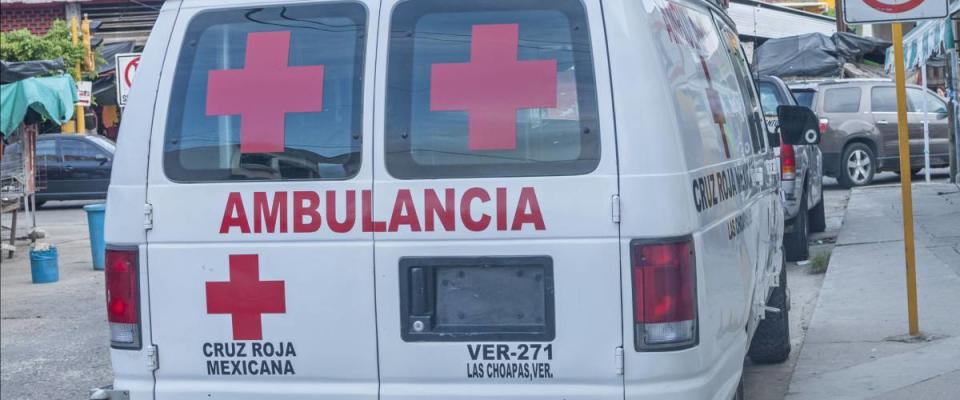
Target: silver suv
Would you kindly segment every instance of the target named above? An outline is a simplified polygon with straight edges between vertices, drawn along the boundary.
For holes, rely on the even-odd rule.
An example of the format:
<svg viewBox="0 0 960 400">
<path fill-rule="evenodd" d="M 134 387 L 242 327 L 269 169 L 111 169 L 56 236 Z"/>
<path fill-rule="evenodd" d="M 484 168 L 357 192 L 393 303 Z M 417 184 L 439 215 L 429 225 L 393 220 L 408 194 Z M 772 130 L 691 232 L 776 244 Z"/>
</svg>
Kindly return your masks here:
<svg viewBox="0 0 960 400">
<path fill-rule="evenodd" d="M 895 90 L 894 81 L 887 79 L 850 79 L 819 82 L 813 85 L 791 87 L 795 94 L 801 93 L 810 99 L 812 108 L 819 116 L 822 136 L 820 145 L 824 159 L 824 174 L 836 178 L 843 187 L 868 185 L 878 171 L 890 171 L 900 173 Z M 935 168 L 949 166 L 949 135 L 946 101 L 933 92 L 916 85 L 907 85 L 908 102 L 907 107 L 910 142 L 911 166 L 910 173 L 915 174 L 924 167 L 924 119 L 928 125 L 930 166 Z"/>
<path fill-rule="evenodd" d="M 818 145 L 794 145 L 780 143 L 781 183 L 785 208 L 785 230 L 784 245 L 787 261 L 807 260 L 809 253 L 807 237 L 810 232 L 821 232 L 825 230 L 825 219 L 822 186 L 822 156 Z M 781 105 L 800 105 L 784 82 L 777 77 L 769 76 L 760 78 L 757 82 L 761 103 L 769 132 L 776 132 L 778 123 L 777 116 L 777 108 Z"/>
</svg>

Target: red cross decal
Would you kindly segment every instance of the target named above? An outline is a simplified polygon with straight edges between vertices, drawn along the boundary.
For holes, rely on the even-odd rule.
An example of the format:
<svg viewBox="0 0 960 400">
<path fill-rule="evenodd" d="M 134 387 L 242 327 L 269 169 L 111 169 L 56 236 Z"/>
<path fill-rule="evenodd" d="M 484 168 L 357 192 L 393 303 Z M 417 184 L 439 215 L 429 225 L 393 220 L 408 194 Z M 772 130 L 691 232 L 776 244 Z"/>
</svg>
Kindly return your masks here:
<svg viewBox="0 0 960 400">
<path fill-rule="evenodd" d="M 284 152 L 284 121 L 286 113 L 297 112 L 321 112 L 323 107 L 323 93 L 324 65 L 290 67 L 288 63 L 291 32 L 258 32 L 248 33 L 244 69 L 215 70 L 209 72 L 206 111 L 207 116 L 240 115 L 240 153 Z"/>
<path fill-rule="evenodd" d="M 731 157 L 730 152 L 727 135 L 726 136 L 725 125 L 726 121 L 722 103 L 720 99 L 718 91 L 713 87 L 713 83 L 705 60 L 701 55 L 701 65 L 707 81 L 709 85 L 706 91 L 706 93 L 710 109 L 713 116 L 714 122 L 718 125 L 725 155 L 728 160 Z"/>
<path fill-rule="evenodd" d="M 557 103 L 557 60 L 518 61 L 519 24 L 494 24 L 489 25 L 474 25 L 472 29 L 471 58 L 469 63 L 433 64 L 431 72 L 430 111 L 466 111 L 468 115 L 468 146 L 471 151 L 482 150 L 511 150 L 516 148 L 516 110 L 530 108 L 555 108 Z"/>
<path fill-rule="evenodd" d="M 284 281 L 260 281 L 258 255 L 252 254 L 229 256 L 230 281 L 224 282 L 206 282 L 207 314 L 231 314 L 234 340 L 262 340 L 262 327 L 261 314 L 270 313 L 285 313 L 285 286 Z"/>
</svg>

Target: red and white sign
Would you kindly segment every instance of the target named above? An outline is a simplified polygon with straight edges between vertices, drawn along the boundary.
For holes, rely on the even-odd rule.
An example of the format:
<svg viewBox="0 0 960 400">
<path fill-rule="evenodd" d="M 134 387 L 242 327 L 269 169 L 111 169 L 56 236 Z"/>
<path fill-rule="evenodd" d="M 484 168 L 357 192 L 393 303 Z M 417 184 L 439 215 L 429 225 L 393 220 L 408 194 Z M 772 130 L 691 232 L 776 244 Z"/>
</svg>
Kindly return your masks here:
<svg viewBox="0 0 960 400">
<path fill-rule="evenodd" d="M 849 23 L 866 23 L 885 22 L 908 21 L 925 19 L 944 18 L 948 15 L 948 9 L 947 0 L 844 0 L 844 19 Z"/>
<path fill-rule="evenodd" d="M 92 102 L 92 81 L 79 81 L 76 82 L 78 94 L 78 99 L 76 105 L 85 107 L 89 107 Z"/>
<path fill-rule="evenodd" d="M 139 66 L 141 53 L 124 53 L 115 55 L 116 75 L 117 97 L 118 105 L 122 107 L 126 105 L 128 94 L 132 85 L 135 73 Z"/>
</svg>

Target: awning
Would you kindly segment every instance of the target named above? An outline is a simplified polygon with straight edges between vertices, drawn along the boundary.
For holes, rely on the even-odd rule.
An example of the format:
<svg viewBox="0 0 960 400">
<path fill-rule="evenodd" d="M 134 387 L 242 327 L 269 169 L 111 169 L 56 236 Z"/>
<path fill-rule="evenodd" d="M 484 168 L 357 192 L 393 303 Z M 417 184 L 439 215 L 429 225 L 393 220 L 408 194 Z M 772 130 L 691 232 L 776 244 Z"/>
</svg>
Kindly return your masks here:
<svg viewBox="0 0 960 400">
<path fill-rule="evenodd" d="M 801 35 L 811 33 L 821 33 L 828 36 L 836 32 L 836 23 L 834 18 L 829 17 L 767 3 L 750 0 L 731 0 L 727 9 L 727 13 L 736 25 L 737 31 L 740 35 L 750 36 L 760 39 L 780 38 Z"/>
<path fill-rule="evenodd" d="M 949 18 L 942 20 L 933 20 L 921 22 L 903 37 L 905 68 L 911 70 L 930 58 L 943 53 L 944 49 L 953 43 L 953 35 Z M 893 73 L 893 46 L 887 50 L 884 69 L 888 73 Z"/>
<path fill-rule="evenodd" d="M 0 132 L 5 137 L 13 133 L 21 123 L 26 115 L 28 110 L 32 110 L 49 119 L 59 124 L 69 121 L 74 116 L 74 106 L 78 98 L 76 84 L 72 76 L 65 74 L 60 76 L 36 78 L 30 78 L 7 84 L 0 85 Z"/>
</svg>

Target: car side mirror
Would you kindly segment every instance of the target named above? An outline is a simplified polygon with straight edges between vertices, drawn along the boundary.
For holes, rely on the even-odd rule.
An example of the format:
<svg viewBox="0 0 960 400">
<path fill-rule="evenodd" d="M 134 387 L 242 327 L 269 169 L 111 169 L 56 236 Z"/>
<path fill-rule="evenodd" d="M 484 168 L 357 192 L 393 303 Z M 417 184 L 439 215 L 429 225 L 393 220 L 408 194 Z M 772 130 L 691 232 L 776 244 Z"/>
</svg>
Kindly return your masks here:
<svg viewBox="0 0 960 400">
<path fill-rule="evenodd" d="M 794 105 L 780 105 L 778 108 L 778 118 L 780 126 L 780 131 L 784 143 L 795 145 L 813 145 L 820 143 L 819 121 L 815 113 L 807 107 Z"/>
</svg>

